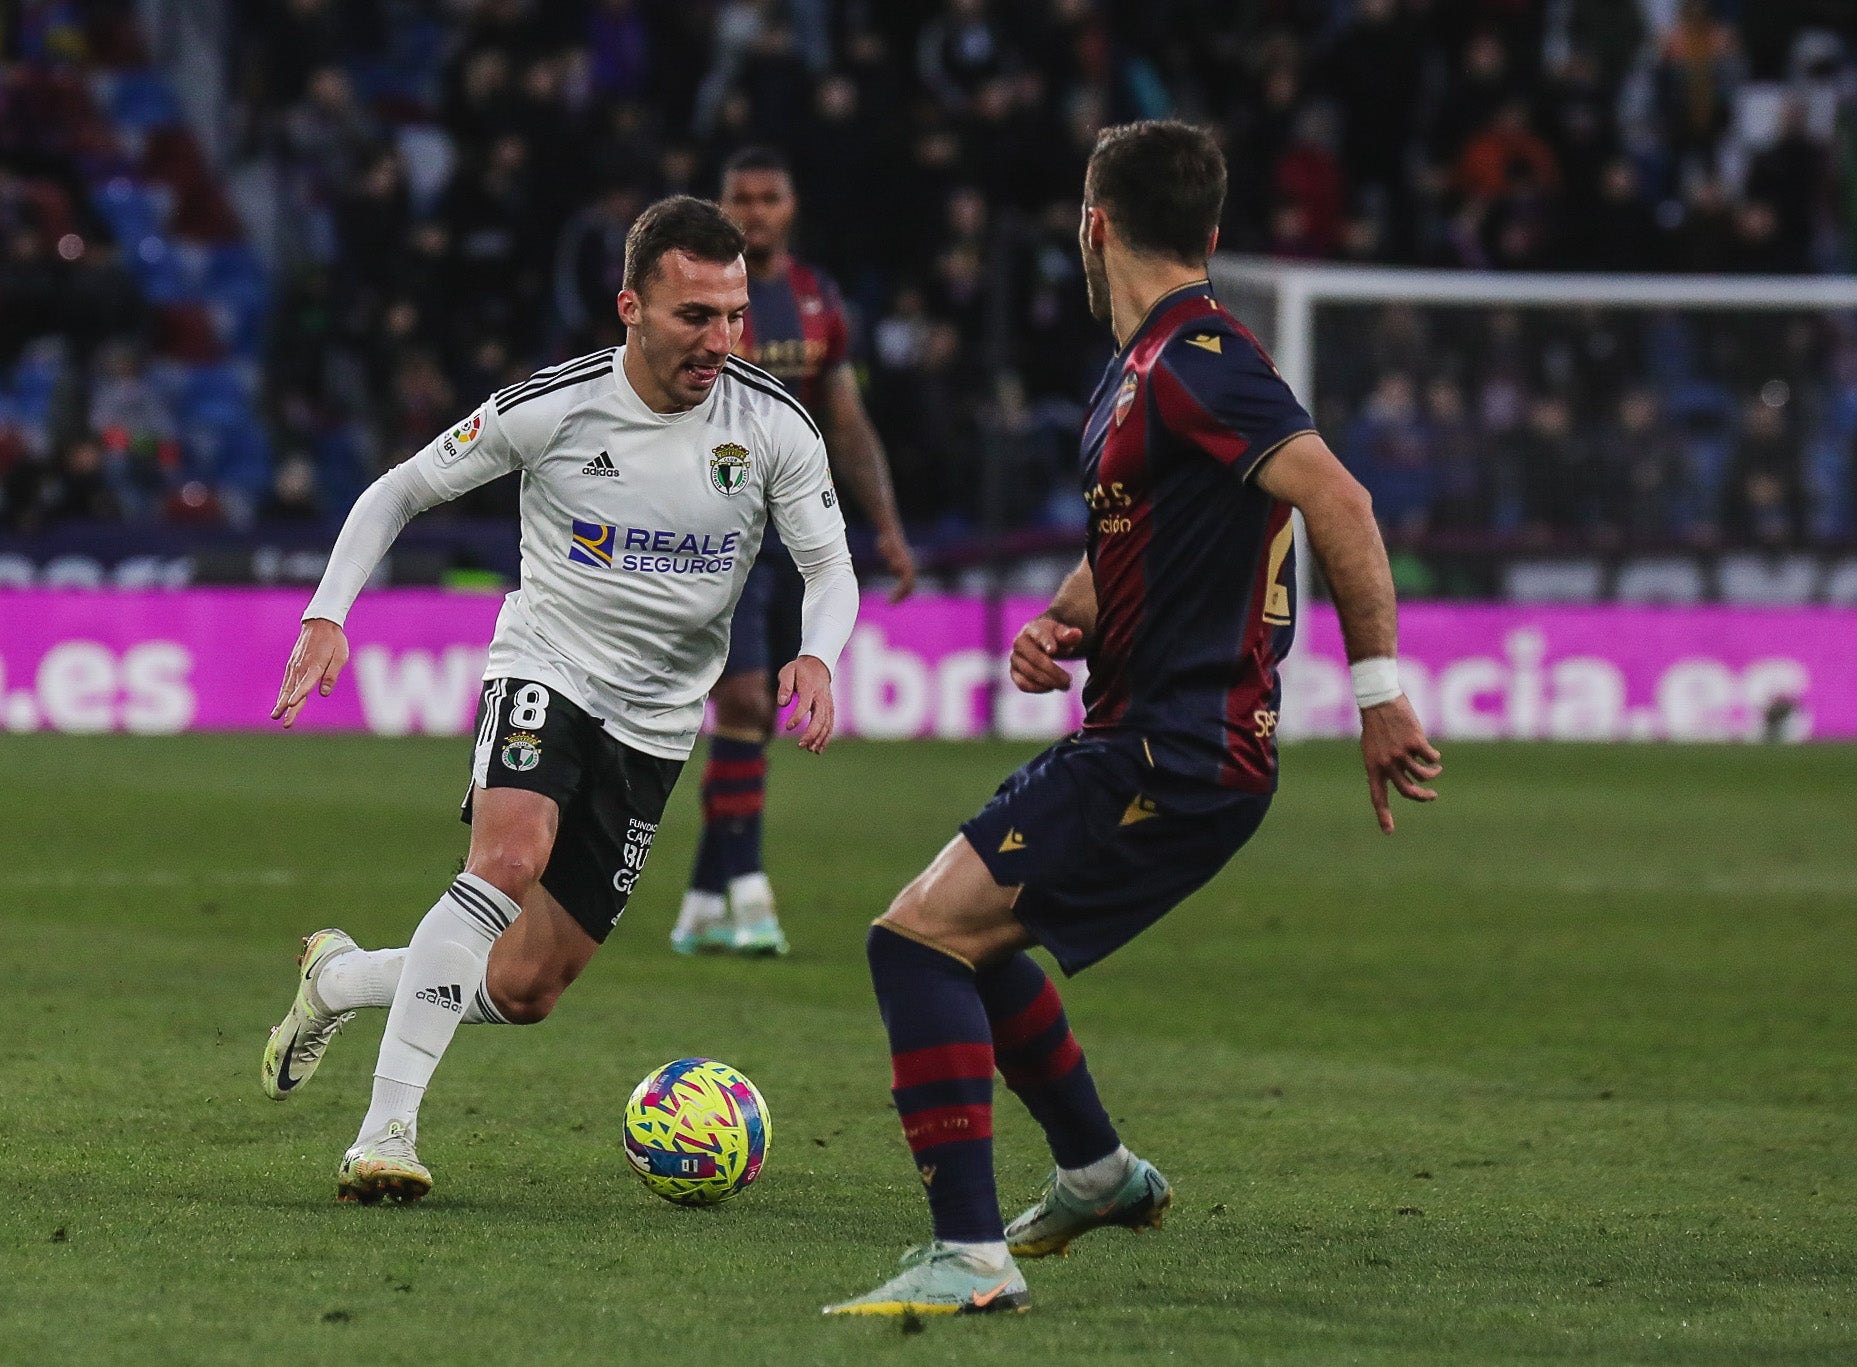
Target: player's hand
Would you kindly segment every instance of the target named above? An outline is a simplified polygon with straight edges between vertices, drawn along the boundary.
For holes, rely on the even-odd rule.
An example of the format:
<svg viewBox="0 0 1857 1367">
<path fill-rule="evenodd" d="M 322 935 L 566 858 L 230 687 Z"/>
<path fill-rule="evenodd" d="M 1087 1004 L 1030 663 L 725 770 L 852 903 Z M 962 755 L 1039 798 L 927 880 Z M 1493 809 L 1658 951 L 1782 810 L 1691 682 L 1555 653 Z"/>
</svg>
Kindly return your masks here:
<svg viewBox="0 0 1857 1367">
<path fill-rule="evenodd" d="M 1402 696 L 1363 710 L 1361 744 L 1372 803 L 1382 832 L 1391 834 L 1395 827 L 1388 796 L 1389 785 L 1406 799 L 1421 802 L 1435 801 L 1438 794 L 1420 783 L 1435 780 L 1442 772 L 1441 755 L 1429 742 L 1409 700 Z"/>
<path fill-rule="evenodd" d="M 1025 693 L 1043 693 L 1055 690 L 1068 691 L 1072 683 L 1072 674 L 1058 665 L 1057 660 L 1075 658 L 1083 653 L 1083 632 L 1077 628 L 1060 624 L 1048 616 L 1040 616 L 1027 623 L 1014 639 L 1009 664 L 1009 674 L 1014 684 Z"/>
<path fill-rule="evenodd" d="M 281 720 L 286 728 L 290 728 L 314 686 L 325 697 L 332 691 L 351 653 L 343 629 L 330 620 L 314 618 L 304 622 L 286 671 L 271 718 Z"/>
<path fill-rule="evenodd" d="M 887 600 L 892 604 L 897 604 L 910 597 L 915 588 L 916 570 L 913 554 L 899 526 L 880 533 L 876 541 L 877 552 L 896 582 Z"/>
<path fill-rule="evenodd" d="M 827 666 L 817 657 L 802 655 L 782 668 L 778 676 L 778 705 L 784 709 L 790 702 L 796 704 L 784 728 L 788 733 L 805 722 L 805 728 L 798 740 L 800 747 L 816 754 L 823 753 L 833 733 L 835 712 L 831 689 L 831 674 Z"/>
</svg>

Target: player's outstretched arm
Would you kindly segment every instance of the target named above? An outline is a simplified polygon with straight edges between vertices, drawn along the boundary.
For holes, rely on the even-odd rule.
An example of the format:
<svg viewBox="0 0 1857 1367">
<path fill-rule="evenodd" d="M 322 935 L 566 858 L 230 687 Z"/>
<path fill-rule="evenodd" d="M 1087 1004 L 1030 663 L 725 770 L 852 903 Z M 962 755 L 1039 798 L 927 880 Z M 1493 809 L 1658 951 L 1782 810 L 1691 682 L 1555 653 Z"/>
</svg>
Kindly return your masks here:
<svg viewBox="0 0 1857 1367">
<path fill-rule="evenodd" d="M 854 627 L 859 605 L 858 586 L 840 523 L 837 536 L 821 546 L 806 551 L 790 545 L 788 549 L 806 584 L 802 608 L 800 655 L 781 669 L 778 678 L 777 704 L 783 708 L 792 702 L 793 710 L 784 729 L 789 732 L 804 725 L 798 744 L 815 754 L 823 752 L 833 733 L 835 712 L 831 689 L 832 671 Z"/>
<path fill-rule="evenodd" d="M 1086 557 L 1064 580 L 1046 611 L 1023 626 L 1014 641 L 1009 662 L 1009 676 L 1020 690 L 1029 693 L 1069 690 L 1073 676 L 1055 661 L 1083 656 L 1095 629 L 1097 607 L 1091 568 Z"/>
<path fill-rule="evenodd" d="M 1438 795 L 1425 784 L 1441 774 L 1440 753 L 1431 746 L 1410 703 L 1398 689 L 1391 662 L 1396 659 L 1397 609 L 1390 568 L 1367 491 L 1343 467 L 1319 436 L 1309 431 L 1288 440 L 1265 463 L 1254 478 L 1265 491 L 1297 508 L 1303 515 L 1310 542 L 1336 603 L 1348 656 L 1355 668 L 1357 701 L 1361 704 L 1363 754 L 1373 806 L 1382 830 L 1390 835 L 1395 827 L 1387 792 L 1388 786 L 1410 800 L 1430 802 Z"/>
<path fill-rule="evenodd" d="M 827 446 L 831 465 L 877 533 L 877 551 L 896 582 L 888 601 L 898 603 L 910 596 L 915 586 L 916 566 L 900 520 L 884 446 L 862 403 L 853 366 L 843 362 L 826 373 L 824 384 L 826 430 L 831 434 Z"/>
</svg>

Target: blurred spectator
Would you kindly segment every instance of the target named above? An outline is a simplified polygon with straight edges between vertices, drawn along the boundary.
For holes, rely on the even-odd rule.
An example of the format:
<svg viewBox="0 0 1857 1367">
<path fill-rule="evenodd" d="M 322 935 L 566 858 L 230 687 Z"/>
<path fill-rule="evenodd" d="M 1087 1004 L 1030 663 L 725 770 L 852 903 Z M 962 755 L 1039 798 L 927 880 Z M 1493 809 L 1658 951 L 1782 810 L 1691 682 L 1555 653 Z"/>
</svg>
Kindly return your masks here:
<svg viewBox="0 0 1857 1367">
<path fill-rule="evenodd" d="M 949 112 L 960 112 L 978 86 L 984 81 L 1005 71 L 1013 58 L 989 12 L 988 0 L 946 0 L 944 11 L 921 29 L 916 46 L 917 71 L 924 85 Z"/>
<path fill-rule="evenodd" d="M 1409 538 L 1425 531 L 1437 491 L 1429 435 L 1421 418 L 1412 380 L 1404 371 L 1386 371 L 1344 441 L 1349 465 L 1374 498 L 1375 513 L 1390 537 Z"/>
<path fill-rule="evenodd" d="M 1735 30 L 1711 11 L 1709 0 L 1681 0 L 1677 20 L 1665 37 L 1659 54 L 1656 81 L 1659 110 L 1668 147 L 1678 160 L 1706 166 L 1730 121 L 1733 99 L 1742 77 L 1741 55 Z"/>
<path fill-rule="evenodd" d="M 315 467 L 304 454 L 295 454 L 281 461 L 276 470 L 271 491 L 258 510 L 260 521 L 320 521 L 325 515 L 317 492 Z"/>
<path fill-rule="evenodd" d="M 1831 184 L 1829 159 L 1825 148 L 1807 133 L 1804 106 L 1795 99 L 1785 104 L 1779 138 L 1752 160 L 1744 188 L 1749 199 L 1768 207 L 1774 215 L 1772 238 L 1773 269 L 1788 272 L 1805 272 L 1812 268 L 1817 223 L 1826 206 Z"/>
<path fill-rule="evenodd" d="M 1784 548 L 1797 543 L 1801 527 L 1803 494 L 1799 445 L 1789 427 L 1786 402 L 1775 392 L 1748 400 L 1741 411 L 1739 447 L 1731 486 L 1726 530 L 1732 540 L 1768 548 Z"/>
<path fill-rule="evenodd" d="M 111 0 L 70 0 L 0 70 L 0 463 L 7 523 L 47 517 L 46 490 L 103 478 L 120 516 L 214 521 L 259 499 L 282 514 L 304 482 L 332 517 L 382 465 L 406 456 L 489 391 L 563 357 L 615 342 L 624 231 L 642 205 L 665 192 L 715 193 L 714 169 L 744 142 L 786 144 L 800 194 L 802 248 L 841 279 L 870 356 L 870 402 L 894 452 L 905 512 L 959 534 L 978 520 L 981 450 L 1050 482 L 1054 497 L 1019 499 L 1032 517 L 1073 518 L 1074 418 L 1113 344 L 1084 308 L 1073 239 L 1084 159 L 1103 123 L 1174 109 L 1217 127 L 1231 162 L 1223 246 L 1293 258 L 1527 269 L 1726 272 L 1848 269 L 1857 252 L 1857 64 L 1840 40 L 1750 3 L 1490 0 L 1114 4 L 1098 0 L 719 0 L 680 6 L 636 0 L 291 0 L 234 8 L 234 174 L 266 264 L 190 210 L 213 163 L 179 155 L 159 109 L 120 127 L 87 46 Z M 1857 343 L 1841 325 L 1685 316 L 1392 307 L 1318 320 L 1322 418 L 1367 465 L 1393 535 L 1465 544 L 1850 536 L 1857 385 L 1827 377 Z M 262 414 L 289 457 L 270 472 L 239 385 L 221 375 L 263 362 Z M 1733 403 L 1781 372 L 1793 385 L 1779 422 Z M 475 511 L 506 507 L 505 488 L 470 500 Z"/>
</svg>

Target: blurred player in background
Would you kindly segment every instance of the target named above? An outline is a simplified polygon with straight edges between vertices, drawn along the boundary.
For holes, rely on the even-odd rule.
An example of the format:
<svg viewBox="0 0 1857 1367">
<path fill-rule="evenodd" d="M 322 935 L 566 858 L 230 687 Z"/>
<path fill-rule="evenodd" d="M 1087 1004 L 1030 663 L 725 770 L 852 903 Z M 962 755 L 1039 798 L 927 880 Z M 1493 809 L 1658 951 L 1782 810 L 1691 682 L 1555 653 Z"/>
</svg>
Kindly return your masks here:
<svg viewBox="0 0 1857 1367">
<path fill-rule="evenodd" d="M 1396 604 L 1387 559 L 1366 492 L 1339 464 L 1252 335 L 1212 298 L 1206 272 L 1225 194 L 1225 162 L 1210 134 L 1179 122 L 1150 122 L 1105 130 L 1088 164 L 1080 239 L 1092 313 L 1113 328 L 1119 347 L 1094 395 L 1082 442 L 1082 486 L 1091 511 L 1086 558 L 1015 641 L 1010 670 L 1018 688 L 1036 694 L 1072 684 L 1058 660 L 1088 655 L 1085 729 L 1037 756 L 1009 779 L 869 931 L 868 960 L 892 1052 L 894 1099 L 933 1211 L 934 1241 L 905 1255 L 900 1275 L 827 1314 L 968 1313 L 1025 1308 L 1028 1291 L 1013 1256 L 1046 1257 L 1098 1226 L 1157 1227 L 1173 1193 L 1159 1171 L 1126 1150 L 1104 1109 L 1051 980 L 1025 949 L 1041 944 L 1070 975 L 1114 952 L 1215 875 L 1259 827 L 1277 783 L 1278 665 L 1291 645 L 1295 608 L 1291 508 L 1299 509 L 1335 600 L 1354 673 L 1369 791 L 1382 829 L 1393 830 L 1386 788 L 1429 802 L 1438 758 L 1395 680 Z M 1003 1226 L 992 1165 L 992 1078 L 996 1066 L 1043 1128 L 1057 1165 L 1039 1202 Z"/>
<path fill-rule="evenodd" d="M 313 689 L 328 694 L 349 654 L 342 623 L 369 575 L 411 516 L 511 471 L 521 470 L 521 584 L 501 608 L 488 660 L 465 812 L 472 832 L 466 867 L 420 922 L 407 948 L 367 951 L 334 928 L 306 938 L 296 999 L 264 1049 L 261 1078 L 268 1095 L 284 1101 L 309 1080 L 337 1028 L 358 1008 L 389 1008 L 369 1109 L 337 1172 L 341 1200 L 419 1199 L 433 1184 L 414 1147 L 422 1096 L 459 1023 L 524 1024 L 543 1020 L 621 918 L 728 651 L 729 622 L 771 515 L 805 584 L 791 655 L 778 680 L 805 749 L 823 751 L 834 725 L 829 675 L 855 621 L 859 596 L 821 437 L 801 405 L 772 377 L 733 355 L 750 300 L 740 232 L 712 202 L 676 196 L 649 207 L 628 232 L 620 309 L 628 344 L 566 362 L 498 392 L 458 426 L 376 481 L 353 506 L 308 610 L 273 713 L 289 726 Z"/>
<path fill-rule="evenodd" d="M 752 148 L 737 153 L 724 165 L 721 206 L 745 235 L 751 305 L 737 353 L 778 378 L 820 422 L 835 476 L 877 531 L 877 550 L 896 582 L 890 601 L 899 602 L 913 590 L 915 569 L 895 502 L 884 448 L 863 406 L 849 352 L 848 323 L 838 288 L 827 276 L 789 255 L 797 204 L 790 168 L 777 152 Z M 788 948 L 763 863 L 762 842 L 767 746 L 776 719 L 770 665 L 790 657 L 799 627 L 801 580 L 777 536 L 769 533 L 735 613 L 728 661 L 712 696 L 716 722 L 702 783 L 703 834 L 671 944 L 681 953 L 734 952 L 750 955 L 783 955 Z"/>
</svg>

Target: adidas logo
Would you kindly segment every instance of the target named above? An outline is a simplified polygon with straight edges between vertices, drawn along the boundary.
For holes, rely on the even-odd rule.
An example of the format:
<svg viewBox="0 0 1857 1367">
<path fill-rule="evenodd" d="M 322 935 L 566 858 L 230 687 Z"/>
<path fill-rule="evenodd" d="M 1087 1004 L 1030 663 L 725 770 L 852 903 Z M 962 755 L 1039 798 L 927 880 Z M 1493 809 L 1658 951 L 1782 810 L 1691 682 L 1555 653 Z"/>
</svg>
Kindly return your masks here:
<svg viewBox="0 0 1857 1367">
<path fill-rule="evenodd" d="M 461 987 L 455 983 L 423 989 L 416 993 L 416 1000 L 423 1001 L 438 1005 L 455 1013 L 461 1013 L 462 1007 Z"/>
<path fill-rule="evenodd" d="M 602 450 L 597 457 L 582 468 L 582 474 L 606 477 L 617 477 L 620 473 L 613 463 L 608 453 Z"/>
</svg>

